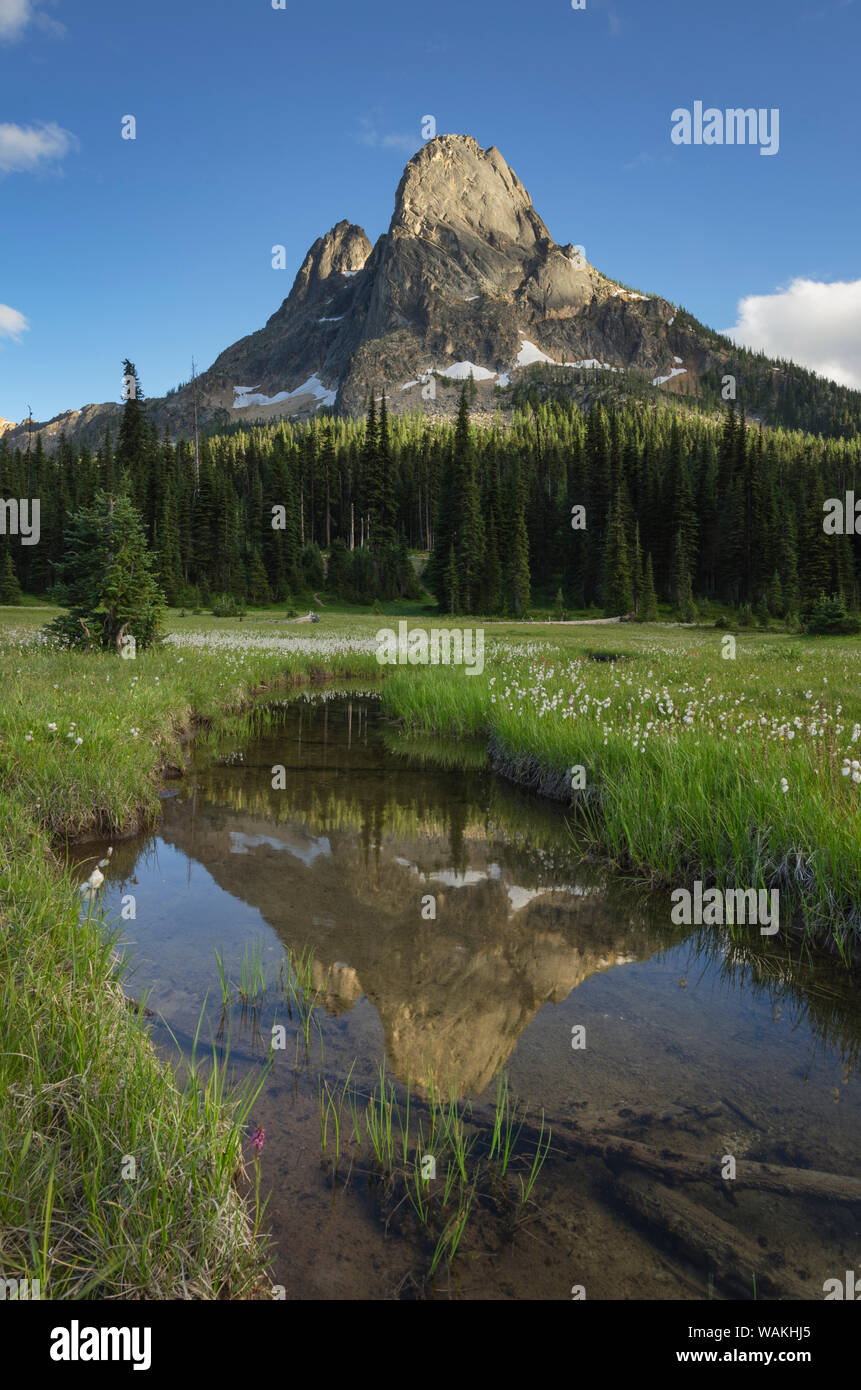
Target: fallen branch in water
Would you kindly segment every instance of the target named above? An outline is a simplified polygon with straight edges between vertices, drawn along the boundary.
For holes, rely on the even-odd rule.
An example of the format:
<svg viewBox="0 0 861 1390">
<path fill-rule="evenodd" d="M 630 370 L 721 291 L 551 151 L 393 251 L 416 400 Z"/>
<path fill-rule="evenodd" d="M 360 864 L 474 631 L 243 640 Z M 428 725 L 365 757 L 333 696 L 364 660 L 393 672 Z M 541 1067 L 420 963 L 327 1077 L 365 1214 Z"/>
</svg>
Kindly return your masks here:
<svg viewBox="0 0 861 1390">
<path fill-rule="evenodd" d="M 599 1131 L 570 1131 L 556 1128 L 553 1135 L 561 1136 L 585 1153 L 603 1157 L 610 1165 L 631 1166 L 650 1172 L 662 1179 L 682 1183 L 703 1182 L 729 1192 L 740 1189 L 764 1191 L 794 1197 L 810 1197 L 828 1201 L 861 1205 L 861 1180 L 851 1176 L 809 1169 L 794 1168 L 739 1159 L 736 1163 L 736 1175 L 732 1181 L 720 1178 L 720 1158 L 698 1155 L 684 1155 L 666 1148 L 658 1150 L 636 1141 Z"/>
<path fill-rule="evenodd" d="M 705 1267 L 716 1283 L 733 1297 L 754 1298 L 761 1294 L 776 1299 L 808 1300 L 811 1296 L 811 1291 L 786 1268 L 775 1265 L 776 1254 L 762 1249 L 758 1244 L 677 1189 L 672 1190 L 655 1183 L 641 1173 L 631 1173 L 614 1182 L 612 1196 L 617 1198 L 639 1219 L 659 1231 L 681 1255 Z"/>
<path fill-rule="evenodd" d="M 728 1195 L 739 1189 L 762 1191 L 793 1197 L 812 1198 L 833 1202 L 861 1205 L 861 1179 L 848 1175 L 737 1159 L 734 1180 L 721 1179 L 720 1172 L 722 1156 L 683 1153 L 668 1146 L 657 1148 L 582 1122 L 574 1126 L 554 1122 L 550 1125 L 554 1140 L 584 1155 L 602 1157 L 613 1171 L 631 1167 L 648 1172 L 668 1183 L 705 1183 Z M 521 1136 L 538 1140 L 539 1128 L 524 1121 Z M 492 1116 L 473 1112 L 472 1122 L 493 1124 Z"/>
</svg>

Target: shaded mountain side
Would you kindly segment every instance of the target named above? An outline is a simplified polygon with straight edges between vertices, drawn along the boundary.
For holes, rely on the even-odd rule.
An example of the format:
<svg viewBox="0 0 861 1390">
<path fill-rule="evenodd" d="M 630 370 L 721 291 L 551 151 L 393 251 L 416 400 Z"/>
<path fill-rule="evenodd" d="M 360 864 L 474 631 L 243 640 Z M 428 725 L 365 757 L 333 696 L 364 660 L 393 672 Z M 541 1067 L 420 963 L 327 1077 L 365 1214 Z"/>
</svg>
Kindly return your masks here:
<svg viewBox="0 0 861 1390">
<path fill-rule="evenodd" d="M 311 245 L 286 299 L 262 328 L 229 346 L 197 380 L 146 404 L 150 420 L 175 438 L 192 432 L 195 400 L 203 427 L 285 416 L 306 417 L 325 407 L 350 415 L 363 412 L 370 392 L 385 386 L 394 412 L 420 408 L 428 415 L 452 415 L 457 403 L 456 381 L 474 372 L 478 410 L 509 410 L 525 375 L 553 380 L 554 388 L 586 404 L 610 377 L 621 377 L 620 390 L 677 392 L 716 405 L 725 375 L 736 376 L 739 404 L 765 422 L 851 436 L 861 429 L 861 395 L 797 367 L 742 350 L 663 298 L 627 289 L 598 271 L 575 244 L 557 245 L 533 205 L 528 192 L 496 148 L 482 149 L 471 136 L 441 135 L 430 141 L 409 160 L 398 186 L 389 230 L 372 245 L 364 230 L 344 219 Z M 93 443 L 122 407 L 110 404 L 66 413 L 34 428 L 50 447 L 63 429 L 78 442 Z M 28 430 L 23 424 L 4 433 L 12 447 L 26 445 Z"/>
</svg>

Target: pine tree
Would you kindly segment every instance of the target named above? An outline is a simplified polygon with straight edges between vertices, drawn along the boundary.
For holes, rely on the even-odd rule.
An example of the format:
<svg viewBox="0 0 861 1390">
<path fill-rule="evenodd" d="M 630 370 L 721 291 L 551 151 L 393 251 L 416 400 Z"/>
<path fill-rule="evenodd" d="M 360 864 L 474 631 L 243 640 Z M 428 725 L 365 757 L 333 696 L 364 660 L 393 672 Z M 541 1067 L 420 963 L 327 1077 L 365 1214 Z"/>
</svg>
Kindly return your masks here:
<svg viewBox="0 0 861 1390">
<path fill-rule="evenodd" d="M 397 509 L 396 505 L 392 458 L 386 397 L 383 389 L 381 401 L 377 437 L 378 516 L 375 545 L 380 549 L 393 548 L 397 542 Z"/>
<path fill-rule="evenodd" d="M 2 575 L 0 579 L 0 604 L 12 606 L 19 606 L 22 601 L 22 593 L 10 551 L 7 549 L 4 557 Z"/>
<path fill-rule="evenodd" d="M 456 554 L 460 600 L 464 612 L 474 612 L 479 602 L 485 561 L 485 535 L 478 488 L 475 475 L 475 463 L 471 456 L 462 462 L 462 475 L 459 493 L 461 517 Z"/>
<path fill-rule="evenodd" d="M 634 603 L 630 564 L 625 529 L 621 489 L 619 487 L 610 518 L 605 545 L 605 611 L 607 616 L 626 615 L 632 610 Z"/>
<path fill-rule="evenodd" d="M 641 611 L 642 620 L 646 622 L 657 622 L 658 613 L 651 552 L 648 552 L 645 570 Z"/>
<path fill-rule="evenodd" d="M 157 639 L 160 633 L 164 602 L 155 577 L 155 558 L 148 550 L 141 515 L 126 496 L 110 497 L 98 490 L 91 503 L 69 516 L 66 552 L 58 566 L 58 597 L 68 611 L 53 621 L 49 629 L 73 645 L 93 644 L 104 649 L 120 651 L 123 636 L 133 637 L 137 647 L 144 648 Z"/>
<path fill-rule="evenodd" d="M 515 617 L 524 617 L 528 610 L 531 596 L 528 534 L 526 525 L 524 490 L 521 486 L 519 469 L 515 466 L 512 482 L 512 511 L 510 531 L 510 545 L 508 559 L 508 589 L 510 605 Z"/>
<path fill-rule="evenodd" d="M 375 400 L 373 390 L 370 394 L 360 461 L 360 509 L 361 513 L 360 544 L 369 545 L 375 538 L 375 529 L 379 522 L 381 493 L 379 470 L 378 431 Z"/>
<path fill-rule="evenodd" d="M 444 572 L 444 579 L 445 609 L 449 614 L 454 615 L 458 612 L 459 603 L 458 580 L 458 574 L 453 544 L 449 552 L 449 559 Z"/>
<path fill-rule="evenodd" d="M 686 592 L 690 587 L 690 573 L 687 562 L 686 549 L 681 529 L 676 536 L 671 575 L 670 594 L 671 600 L 677 608 L 682 609 Z"/>
<path fill-rule="evenodd" d="M 141 476 L 148 457 L 149 433 L 144 411 L 144 396 L 135 366 L 128 358 L 123 363 L 124 388 L 127 392 L 119 429 L 116 452 L 116 462 L 119 469 L 129 471 L 137 485 L 148 485 L 148 479 Z"/>
<path fill-rule="evenodd" d="M 686 623 L 694 623 L 699 615 L 693 598 L 690 574 L 685 570 L 681 594 L 680 609 L 682 621 Z"/>
<path fill-rule="evenodd" d="M 181 567 L 178 522 L 173 487 L 169 481 L 164 490 L 161 518 L 156 527 L 156 533 L 154 538 L 158 553 L 158 565 L 157 569 L 158 581 L 168 603 L 173 606 L 178 602 L 181 583 Z"/>
<path fill-rule="evenodd" d="M 266 571 L 259 550 L 255 548 L 247 566 L 248 572 L 247 600 L 250 605 L 260 607 L 268 605 L 271 601 L 272 596 L 270 591 Z"/>
<path fill-rule="evenodd" d="M 783 589 L 778 571 L 775 570 L 769 585 L 767 596 L 767 604 L 770 614 L 776 617 L 783 617 L 786 612 Z"/>
<path fill-rule="evenodd" d="M 697 519 L 688 464 L 683 454 L 678 418 L 673 414 L 668 447 L 668 458 L 664 486 L 664 506 L 666 550 L 666 567 L 664 572 L 668 577 L 668 588 L 671 595 L 677 596 L 686 573 L 691 574 L 694 570 L 697 545 Z"/>
<path fill-rule="evenodd" d="M 486 516 L 484 563 L 480 589 L 480 610 L 489 615 L 495 615 L 499 611 L 502 594 L 502 568 L 499 552 L 495 514 L 491 509 Z"/>
<path fill-rule="evenodd" d="M 765 590 L 763 590 L 755 606 L 755 612 L 758 624 L 762 628 L 768 628 L 770 615 L 767 594 Z"/>
<path fill-rule="evenodd" d="M 644 578 L 642 548 L 640 538 L 640 527 L 638 521 L 635 526 L 635 540 L 631 575 L 633 602 L 633 610 L 636 616 L 641 613 L 644 593 Z"/>
</svg>

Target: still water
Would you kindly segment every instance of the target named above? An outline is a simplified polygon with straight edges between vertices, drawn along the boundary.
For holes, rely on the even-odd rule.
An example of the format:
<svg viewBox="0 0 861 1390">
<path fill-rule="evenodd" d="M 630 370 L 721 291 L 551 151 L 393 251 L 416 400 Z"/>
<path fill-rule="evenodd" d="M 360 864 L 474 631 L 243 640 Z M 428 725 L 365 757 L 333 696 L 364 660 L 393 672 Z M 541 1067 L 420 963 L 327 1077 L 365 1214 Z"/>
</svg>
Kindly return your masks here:
<svg viewBox="0 0 861 1390">
<path fill-rule="evenodd" d="M 240 730 L 200 741 L 186 776 L 165 795 L 158 832 L 116 843 L 103 901 L 116 920 L 133 897 L 135 917 L 121 920 L 122 942 L 134 961 L 125 987 L 151 1009 L 150 1035 L 166 1056 L 215 1045 L 240 1079 L 262 1085 L 249 1119 L 267 1133 L 259 1162 L 272 1248 L 270 1273 L 289 1298 L 435 1298 L 570 1299 L 575 1286 L 589 1299 L 823 1298 L 823 1282 L 858 1266 L 860 1206 L 734 1188 L 721 1174 L 727 1157 L 847 1175 L 857 1173 L 861 1122 L 858 1075 L 861 1010 L 856 978 L 841 968 L 791 958 L 778 938 L 734 945 L 725 931 L 672 926 L 669 898 L 624 883 L 579 847 L 562 809 L 519 792 L 486 771 L 481 748 L 409 741 L 385 723 L 373 693 L 327 692 L 259 707 Z M 417 1115 L 430 1087 L 491 1117 L 501 1075 L 528 1111 L 523 1174 L 531 1164 L 542 1115 L 553 1136 L 528 1202 L 477 1198 L 455 1260 L 427 1276 L 438 1236 L 421 1227 L 410 1204 L 382 1191 L 355 1143 L 334 1173 L 321 1152 L 320 1088 L 340 1089 L 347 1078 L 362 1107 L 379 1083 L 381 1062 L 401 1098 L 408 1082 Z M 639 1141 L 654 1153 L 706 1157 L 714 1180 L 674 1187 L 663 1176 L 609 1162 L 570 1139 L 588 1128 Z M 278 982 L 286 949 L 313 952 L 312 979 L 317 1005 L 307 1054 Z M 234 985 L 255 955 L 268 987 L 249 1004 L 223 1002 L 219 961 Z M 272 1028 L 284 1024 L 288 1046 L 271 1051 Z M 85 876 L 101 846 L 80 846 Z"/>
</svg>

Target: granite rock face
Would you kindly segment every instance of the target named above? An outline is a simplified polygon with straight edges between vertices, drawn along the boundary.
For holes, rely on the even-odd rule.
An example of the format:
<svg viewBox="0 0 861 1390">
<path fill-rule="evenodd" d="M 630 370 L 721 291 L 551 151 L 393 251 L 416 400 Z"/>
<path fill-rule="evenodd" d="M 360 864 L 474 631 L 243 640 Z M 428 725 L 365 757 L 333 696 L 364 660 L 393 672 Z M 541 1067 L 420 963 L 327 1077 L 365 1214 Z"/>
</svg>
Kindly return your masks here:
<svg viewBox="0 0 861 1390">
<path fill-rule="evenodd" d="M 390 228 L 372 250 L 363 230 L 342 221 L 310 249 L 288 297 L 263 329 L 224 352 L 200 385 L 229 407 L 226 392 L 247 381 L 269 398 L 311 382 L 337 393 L 337 407 L 348 413 L 362 410 L 371 390 L 385 385 L 395 405 L 416 403 L 429 372 L 476 369 L 476 378 L 503 384 L 532 360 L 636 366 L 656 375 L 673 360 L 664 331 L 674 311 L 665 300 L 631 297 L 598 272 L 573 244 L 556 245 L 527 191 L 496 148 L 482 149 L 471 136 L 442 135 L 428 142 L 408 163 L 398 186 Z"/>
<path fill-rule="evenodd" d="M 148 405 L 148 413 L 160 429 L 189 436 L 195 395 L 201 422 L 311 415 L 325 405 L 349 414 L 364 411 L 370 391 L 385 387 L 393 410 L 421 407 L 428 413 L 452 413 L 458 394 L 430 374 L 461 378 L 472 369 L 489 404 L 501 403 L 495 385 L 506 389 L 532 361 L 582 365 L 581 379 L 608 368 L 630 368 L 674 391 L 714 360 L 703 336 L 675 322 L 675 310 L 666 300 L 625 291 L 596 270 L 573 243 L 556 244 L 526 190 L 495 146 L 485 150 L 469 135 L 441 135 L 426 143 L 409 161 L 398 186 L 389 230 L 372 246 L 363 229 L 344 219 L 312 244 L 288 295 L 263 328 L 230 345 L 194 383 Z M 49 446 L 62 429 L 76 437 L 85 422 L 89 439 L 119 408 L 115 404 L 67 412 L 41 429 Z M 25 442 L 20 425 L 7 431 L 9 443 Z"/>
</svg>

